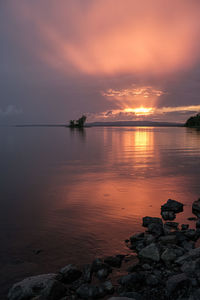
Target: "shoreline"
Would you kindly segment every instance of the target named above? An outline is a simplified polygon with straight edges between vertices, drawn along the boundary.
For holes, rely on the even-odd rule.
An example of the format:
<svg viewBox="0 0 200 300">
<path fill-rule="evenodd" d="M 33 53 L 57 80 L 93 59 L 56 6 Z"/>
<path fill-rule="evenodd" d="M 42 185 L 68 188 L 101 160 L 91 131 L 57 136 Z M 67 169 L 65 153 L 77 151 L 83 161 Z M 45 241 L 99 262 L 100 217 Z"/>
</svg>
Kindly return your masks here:
<svg viewBox="0 0 200 300">
<path fill-rule="evenodd" d="M 26 278 L 13 286 L 9 291 L 8 300 L 23 300 L 27 299 L 36 300 L 67 300 L 90 299 L 111 299 L 111 297 L 128 297 L 128 299 L 143 300 L 154 300 L 158 299 L 162 300 L 177 299 L 184 300 L 188 299 L 195 300 L 200 298 L 200 248 L 195 248 L 195 242 L 200 238 L 200 199 L 194 202 L 192 206 L 192 211 L 196 217 L 196 229 L 190 229 L 188 224 L 180 224 L 174 221 L 176 214 L 183 211 L 183 204 L 177 201 L 169 199 L 165 204 L 161 206 L 161 218 L 153 217 L 143 217 L 143 227 L 148 230 L 134 235 L 124 242 L 133 252 L 133 254 L 110 256 L 103 259 L 97 258 L 90 264 L 86 264 L 81 268 L 71 264 L 65 266 L 56 274 L 45 274 Z"/>
</svg>

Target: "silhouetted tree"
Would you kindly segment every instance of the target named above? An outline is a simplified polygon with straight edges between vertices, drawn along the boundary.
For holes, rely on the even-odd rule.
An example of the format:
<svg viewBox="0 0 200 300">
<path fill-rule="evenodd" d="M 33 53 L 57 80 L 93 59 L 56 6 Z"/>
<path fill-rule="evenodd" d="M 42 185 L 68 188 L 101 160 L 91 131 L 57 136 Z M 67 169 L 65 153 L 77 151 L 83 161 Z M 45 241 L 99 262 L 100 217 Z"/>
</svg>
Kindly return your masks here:
<svg viewBox="0 0 200 300">
<path fill-rule="evenodd" d="M 200 127 L 200 113 L 199 113 L 196 115 L 191 117 L 186 121 L 185 126 L 188 127 Z"/>
<path fill-rule="evenodd" d="M 70 124 L 69 126 L 73 128 L 75 127 L 79 128 L 83 128 L 85 124 L 87 117 L 84 115 L 82 115 L 82 117 L 75 121 L 76 120 L 70 120 Z"/>
</svg>

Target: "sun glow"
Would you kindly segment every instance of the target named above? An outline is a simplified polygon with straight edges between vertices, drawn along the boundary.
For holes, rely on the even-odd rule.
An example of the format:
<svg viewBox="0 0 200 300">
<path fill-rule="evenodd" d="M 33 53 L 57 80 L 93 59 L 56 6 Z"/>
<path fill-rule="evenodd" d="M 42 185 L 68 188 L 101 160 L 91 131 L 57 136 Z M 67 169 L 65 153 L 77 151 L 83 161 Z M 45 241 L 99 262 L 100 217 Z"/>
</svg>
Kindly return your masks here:
<svg viewBox="0 0 200 300">
<path fill-rule="evenodd" d="M 142 107 L 142 106 L 138 108 L 126 108 L 125 107 L 124 112 L 131 113 L 135 113 L 137 115 L 148 115 L 153 113 L 153 109 L 152 107 L 146 108 L 148 107 Z"/>
</svg>

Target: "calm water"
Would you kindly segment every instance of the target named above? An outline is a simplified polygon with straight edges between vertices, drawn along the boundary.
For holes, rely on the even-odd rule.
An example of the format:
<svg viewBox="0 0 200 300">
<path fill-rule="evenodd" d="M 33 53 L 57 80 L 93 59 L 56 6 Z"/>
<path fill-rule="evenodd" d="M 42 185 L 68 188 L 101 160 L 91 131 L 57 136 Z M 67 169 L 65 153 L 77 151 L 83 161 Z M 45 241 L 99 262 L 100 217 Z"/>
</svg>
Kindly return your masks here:
<svg viewBox="0 0 200 300">
<path fill-rule="evenodd" d="M 191 215 L 191 203 L 200 196 L 200 131 L 183 128 L 87 128 L 83 132 L 66 128 L 0 128 L 0 193 L 0 280 L 1 300 L 10 284 L 26 276 L 52 271 L 56 271 L 62 266 L 68 263 L 86 263 L 91 261 L 94 257 L 126 252 L 124 240 L 132 234 L 141 230 L 141 218 L 146 215 L 159 216 L 161 204 L 169 198 L 179 200 L 186 204 L 184 213 L 179 215 L 177 220 L 185 222 L 187 217 Z M 41 253 L 36 255 L 34 251 L 41 248 Z"/>
</svg>

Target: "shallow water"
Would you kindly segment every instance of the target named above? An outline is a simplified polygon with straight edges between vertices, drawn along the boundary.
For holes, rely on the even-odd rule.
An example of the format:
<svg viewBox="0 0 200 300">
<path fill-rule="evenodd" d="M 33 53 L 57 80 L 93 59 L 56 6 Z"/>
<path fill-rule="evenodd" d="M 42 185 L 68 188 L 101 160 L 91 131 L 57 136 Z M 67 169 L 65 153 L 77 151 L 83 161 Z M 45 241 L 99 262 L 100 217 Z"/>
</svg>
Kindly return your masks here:
<svg viewBox="0 0 200 300">
<path fill-rule="evenodd" d="M 127 252 L 124 240 L 132 234 L 141 230 L 141 218 L 146 215 L 159 216 L 160 212 L 160 206 L 169 198 L 179 200 L 185 204 L 184 212 L 177 217 L 178 221 L 187 222 L 193 226 L 192 222 L 187 221 L 187 217 L 192 216 L 190 204 L 200 196 L 200 132 L 194 129 L 180 128 L 111 127 L 103 128 L 99 127 L 87 128 L 83 131 L 61 128 L 28 127 L 24 128 L 0 128 L 0 194 L 0 295 L 2 300 L 10 284 L 20 279 L 30 275 L 56 271 L 62 266 L 68 263 L 88 263 L 95 257 Z M 38 250 L 42 250 L 38 255 L 34 252 Z"/>
</svg>

